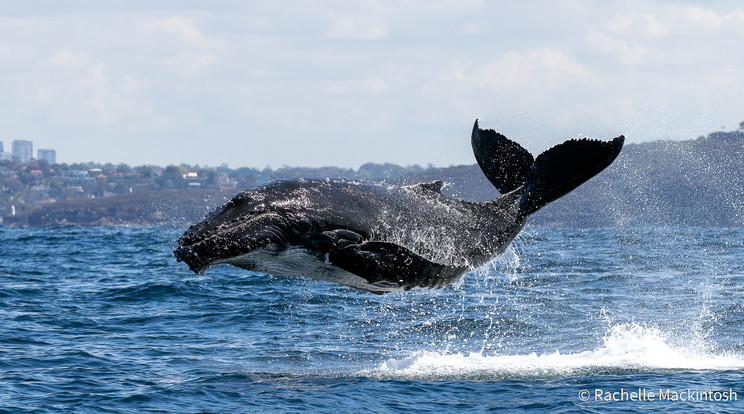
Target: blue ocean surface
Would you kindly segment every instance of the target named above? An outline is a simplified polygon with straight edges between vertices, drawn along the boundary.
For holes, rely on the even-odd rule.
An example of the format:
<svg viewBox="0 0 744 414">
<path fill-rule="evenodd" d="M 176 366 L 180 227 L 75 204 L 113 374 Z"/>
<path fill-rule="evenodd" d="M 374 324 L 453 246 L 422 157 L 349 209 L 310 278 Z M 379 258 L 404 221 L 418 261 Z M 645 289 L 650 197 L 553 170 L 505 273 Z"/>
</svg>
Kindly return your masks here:
<svg viewBox="0 0 744 414">
<path fill-rule="evenodd" d="M 674 412 L 744 412 L 744 229 L 647 227 L 582 229 L 534 228 L 525 230 L 503 257 L 469 274 L 458 285 L 439 291 L 415 291 L 380 296 L 324 282 L 299 278 L 274 277 L 227 266 L 214 267 L 205 275 L 195 275 L 172 257 L 172 249 L 182 229 L 167 227 L 141 228 L 0 228 L 0 413 L 78 412 L 82 413 L 393 412 Z"/>
</svg>

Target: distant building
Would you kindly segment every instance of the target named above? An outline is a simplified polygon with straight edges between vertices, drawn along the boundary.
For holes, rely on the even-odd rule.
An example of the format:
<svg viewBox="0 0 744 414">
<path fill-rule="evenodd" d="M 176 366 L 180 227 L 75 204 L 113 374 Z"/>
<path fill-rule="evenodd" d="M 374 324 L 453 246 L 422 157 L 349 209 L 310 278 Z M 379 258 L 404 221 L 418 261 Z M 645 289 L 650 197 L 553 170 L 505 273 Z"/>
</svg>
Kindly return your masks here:
<svg viewBox="0 0 744 414">
<path fill-rule="evenodd" d="M 8 160 L 12 160 L 12 154 L 4 152 L 3 142 L 1 140 L 0 142 L 0 161 Z"/>
<path fill-rule="evenodd" d="M 14 140 L 12 143 L 12 157 L 17 160 L 23 163 L 30 161 L 33 157 L 33 145 L 32 141 L 20 140 Z"/>
<path fill-rule="evenodd" d="M 38 149 L 37 152 L 37 159 L 46 161 L 48 164 L 53 165 L 51 164 L 56 164 L 56 150 L 52 149 Z"/>
<path fill-rule="evenodd" d="M 89 172 L 86 170 L 61 170 L 59 174 L 63 182 L 68 186 L 80 186 L 90 181 L 94 181 L 95 179 L 89 176 Z M 82 187 L 79 192 L 83 192 Z"/>
</svg>

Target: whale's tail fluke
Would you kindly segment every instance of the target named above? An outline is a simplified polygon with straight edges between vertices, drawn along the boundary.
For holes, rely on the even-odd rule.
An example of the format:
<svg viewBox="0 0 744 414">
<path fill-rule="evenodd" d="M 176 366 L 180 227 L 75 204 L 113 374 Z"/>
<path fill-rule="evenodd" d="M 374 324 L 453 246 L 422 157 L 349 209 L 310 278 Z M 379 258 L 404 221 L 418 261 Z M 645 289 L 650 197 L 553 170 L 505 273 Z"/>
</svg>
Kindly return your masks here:
<svg viewBox="0 0 744 414">
<path fill-rule="evenodd" d="M 535 159 L 529 152 L 503 135 L 489 129 L 480 129 L 476 119 L 471 138 L 471 142 L 476 159 L 483 172 L 492 184 L 503 194 L 510 192 L 522 186 L 525 188 L 520 203 L 520 211 L 525 216 L 533 213 L 549 203 L 568 193 L 610 165 L 620 153 L 624 142 L 624 135 L 609 141 L 603 141 L 583 139 L 578 140 L 574 139 L 567 141 L 544 152 Z"/>
</svg>

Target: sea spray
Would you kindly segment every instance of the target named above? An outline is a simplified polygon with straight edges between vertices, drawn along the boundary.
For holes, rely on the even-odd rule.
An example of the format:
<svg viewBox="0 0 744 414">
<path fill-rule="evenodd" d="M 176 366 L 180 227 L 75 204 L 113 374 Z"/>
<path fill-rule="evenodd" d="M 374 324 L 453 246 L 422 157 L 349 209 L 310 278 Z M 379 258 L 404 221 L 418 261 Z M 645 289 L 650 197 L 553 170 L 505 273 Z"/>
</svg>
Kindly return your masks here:
<svg viewBox="0 0 744 414">
<path fill-rule="evenodd" d="M 575 353 L 563 353 L 558 350 L 551 353 L 508 354 L 460 353 L 451 353 L 432 351 L 416 352 L 405 358 L 391 358 L 373 369 L 363 370 L 360 374 L 382 379 L 391 378 L 404 378 L 422 380 L 490 380 L 506 378 L 545 377 L 560 377 L 582 375 L 623 373 L 634 371 L 661 369 L 684 370 L 731 370 L 744 369 L 744 356 L 731 353 L 712 354 L 695 348 L 685 348 L 671 345 L 668 335 L 657 328 L 631 324 L 614 325 L 604 336 L 602 346 L 592 350 Z"/>
</svg>

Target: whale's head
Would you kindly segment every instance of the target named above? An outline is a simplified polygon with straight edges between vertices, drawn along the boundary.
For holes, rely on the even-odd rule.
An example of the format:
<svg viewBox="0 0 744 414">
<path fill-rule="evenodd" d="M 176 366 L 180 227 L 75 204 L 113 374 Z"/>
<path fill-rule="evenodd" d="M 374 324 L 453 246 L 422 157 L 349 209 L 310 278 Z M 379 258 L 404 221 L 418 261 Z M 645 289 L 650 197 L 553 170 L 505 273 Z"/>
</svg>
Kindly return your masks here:
<svg viewBox="0 0 744 414">
<path fill-rule="evenodd" d="M 180 237 L 173 254 L 179 262 L 183 260 L 195 273 L 204 273 L 211 265 L 228 262 L 233 258 L 270 244 L 286 244 L 288 228 L 285 218 L 268 208 L 263 194 L 245 190 L 217 210 L 209 214 L 200 222 L 191 226 Z"/>
</svg>

